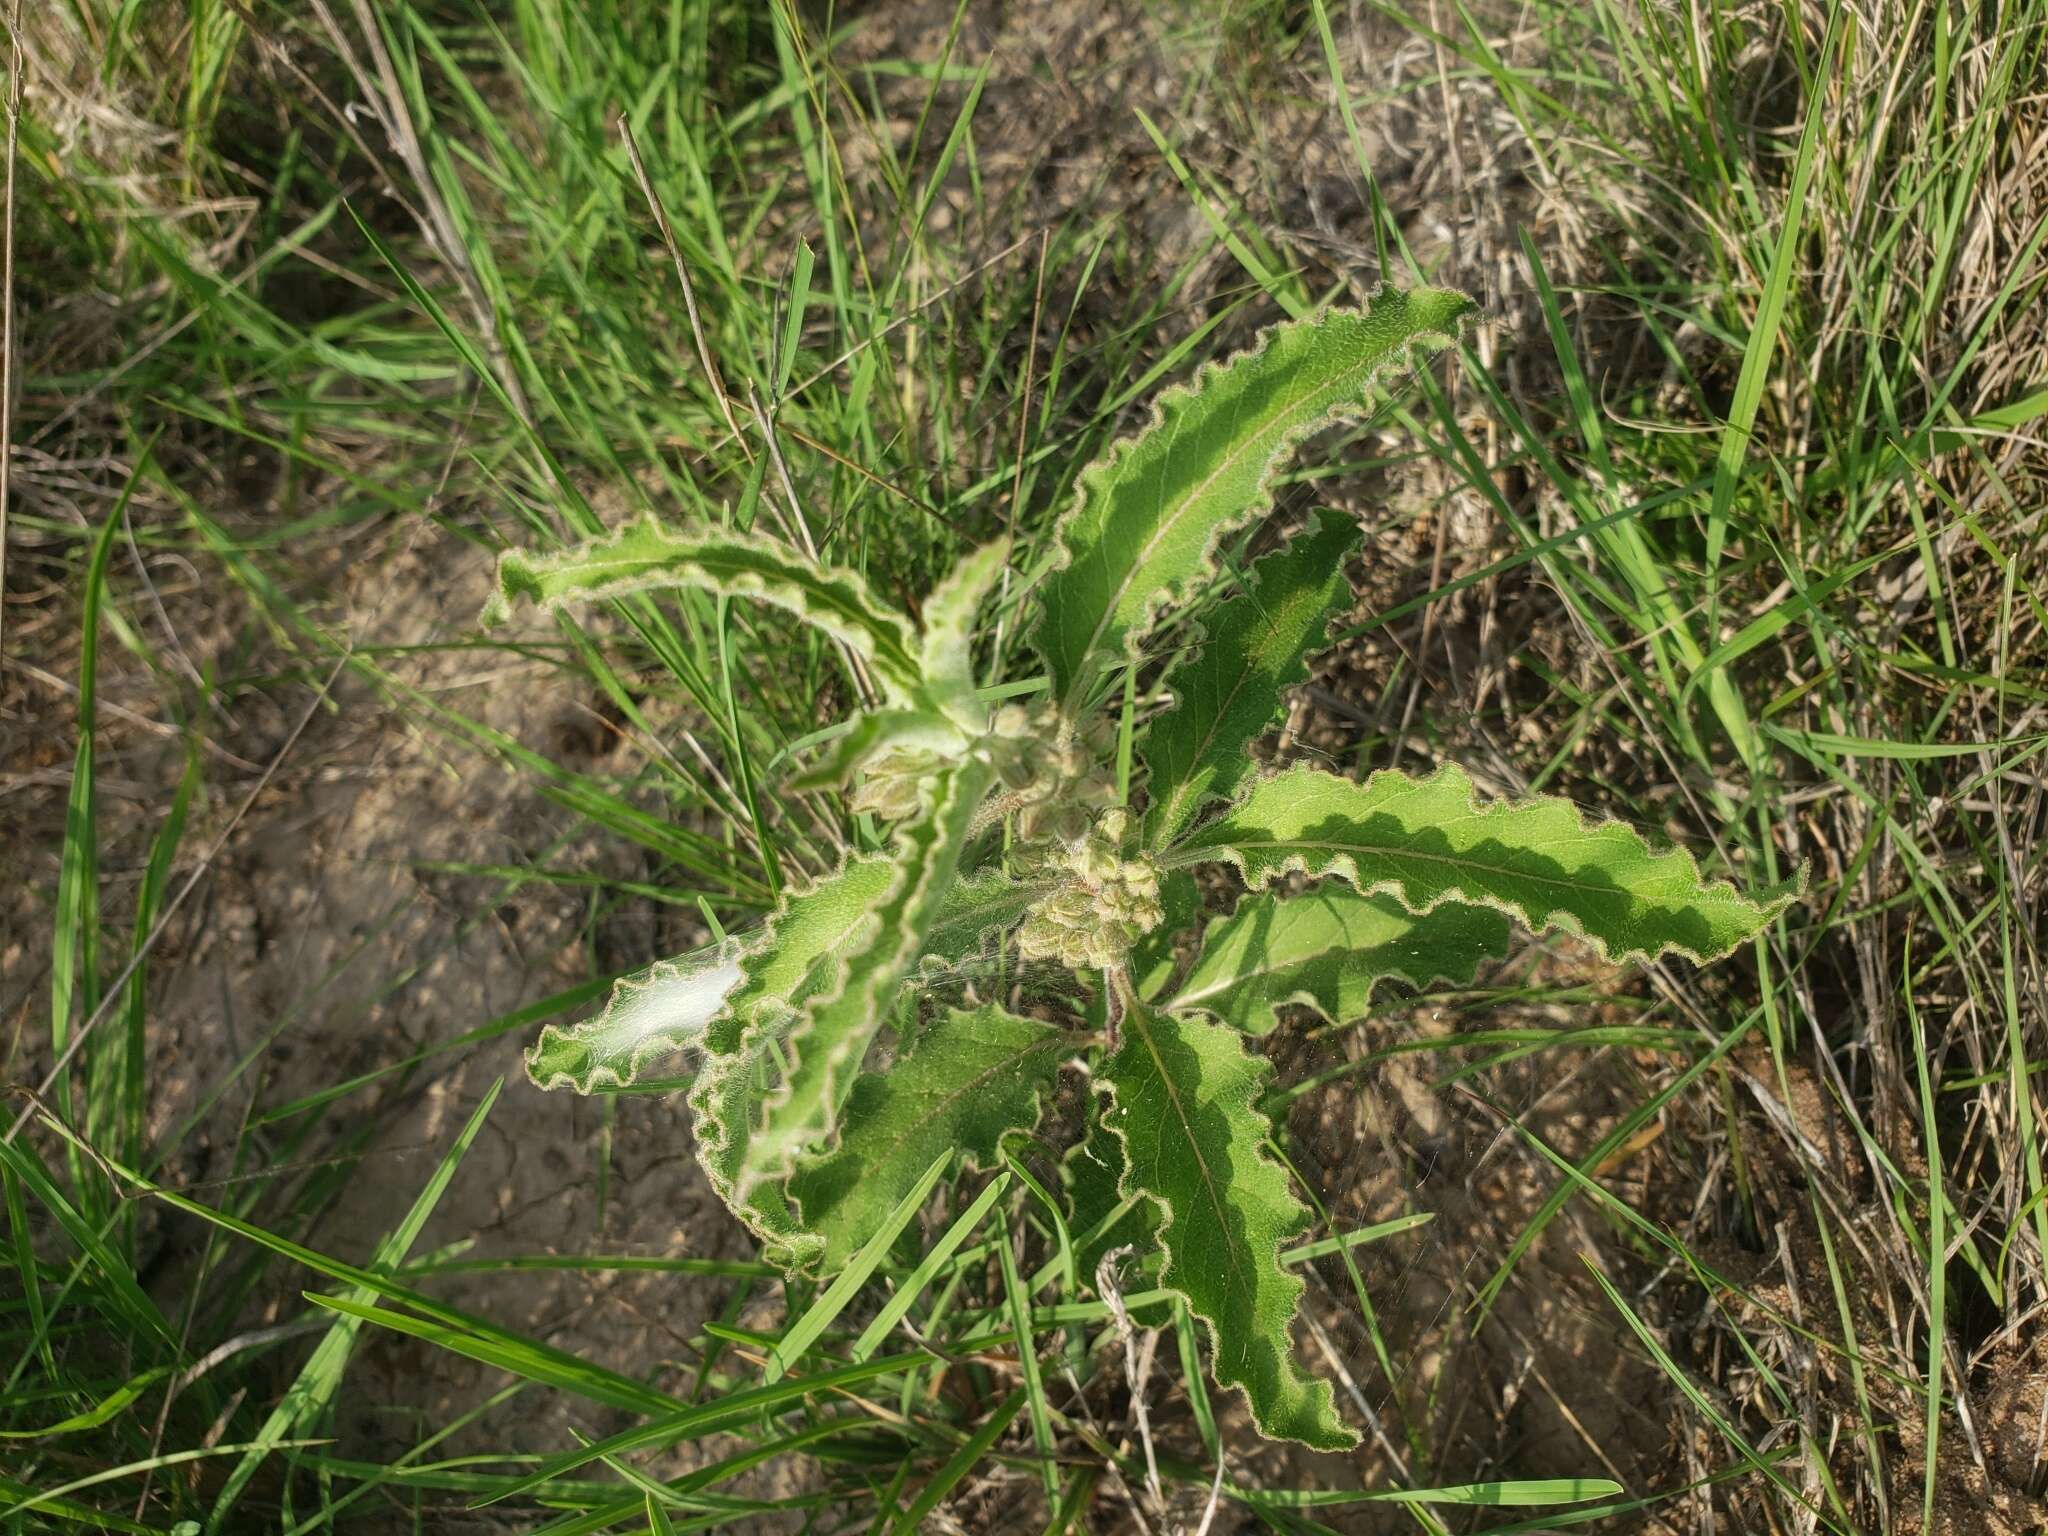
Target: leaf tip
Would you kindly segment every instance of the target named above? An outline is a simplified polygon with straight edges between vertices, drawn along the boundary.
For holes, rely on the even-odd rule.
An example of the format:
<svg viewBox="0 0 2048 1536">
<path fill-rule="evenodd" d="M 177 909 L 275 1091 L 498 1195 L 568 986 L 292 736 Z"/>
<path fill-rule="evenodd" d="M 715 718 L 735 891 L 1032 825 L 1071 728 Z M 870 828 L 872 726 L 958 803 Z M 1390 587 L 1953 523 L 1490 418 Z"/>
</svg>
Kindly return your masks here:
<svg viewBox="0 0 2048 1536">
<path fill-rule="evenodd" d="M 509 622 L 514 604 L 522 597 L 538 597 L 539 585 L 527 552 L 516 547 L 506 547 L 498 556 L 492 590 L 480 614 L 480 624 L 487 629 L 497 628 Z"/>
</svg>

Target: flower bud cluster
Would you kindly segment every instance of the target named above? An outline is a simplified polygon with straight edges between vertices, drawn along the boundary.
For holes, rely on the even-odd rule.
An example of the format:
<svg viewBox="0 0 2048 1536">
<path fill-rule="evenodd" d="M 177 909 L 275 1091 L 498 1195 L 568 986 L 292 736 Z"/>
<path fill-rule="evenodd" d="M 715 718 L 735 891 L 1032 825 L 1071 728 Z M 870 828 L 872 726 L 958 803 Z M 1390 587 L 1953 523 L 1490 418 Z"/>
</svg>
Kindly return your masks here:
<svg viewBox="0 0 2048 1536">
<path fill-rule="evenodd" d="M 1055 959 L 1075 968 L 1108 968 L 1121 964 L 1138 938 L 1156 927 L 1162 918 L 1158 866 L 1147 856 L 1124 860 L 1119 851 L 1128 821 L 1121 808 L 1108 810 L 1087 833 L 1049 855 L 1048 868 L 1067 876 L 1062 885 L 1029 908 L 1018 935 L 1019 953 L 1026 959 Z"/>
<path fill-rule="evenodd" d="M 1049 840 L 1070 842 L 1085 835 L 1095 814 L 1116 802 L 1114 773 L 1102 764 L 1115 747 L 1115 724 L 1103 720 L 1077 732 L 1050 704 L 1029 708 L 1011 703 L 998 709 L 975 749 L 986 753 L 1005 791 L 998 807 L 1015 817 L 1017 840 L 1027 845 Z M 925 784 L 953 758 L 927 746 L 895 746 L 878 753 L 863 764 L 862 780 L 850 799 L 851 810 L 900 821 L 918 813 Z"/>
<path fill-rule="evenodd" d="M 850 808 L 856 812 L 870 812 L 885 820 L 902 820 L 918 813 L 924 784 L 944 765 L 946 758 L 928 748 L 904 747 L 880 753 L 865 764 L 863 780 L 850 799 Z"/>
<path fill-rule="evenodd" d="M 1086 834 L 1094 814 L 1116 802 L 1114 774 L 1103 765 L 1115 746 L 1115 724 L 1101 719 L 1077 733 L 1049 703 L 1032 708 L 1009 703 L 996 710 L 987 740 L 993 764 L 1009 794 L 1008 803 L 1014 810 L 1016 835 L 1021 842 L 1032 843 L 1046 837 L 1068 843 Z"/>
</svg>

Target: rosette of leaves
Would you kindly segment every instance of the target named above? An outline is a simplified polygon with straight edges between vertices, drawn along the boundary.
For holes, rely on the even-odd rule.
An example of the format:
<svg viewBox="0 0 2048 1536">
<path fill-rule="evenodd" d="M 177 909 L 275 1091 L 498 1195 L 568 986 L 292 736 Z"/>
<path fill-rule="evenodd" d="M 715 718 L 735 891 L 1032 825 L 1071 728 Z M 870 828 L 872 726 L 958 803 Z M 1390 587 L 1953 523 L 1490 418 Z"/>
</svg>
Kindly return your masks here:
<svg viewBox="0 0 2048 1536">
<path fill-rule="evenodd" d="M 1261 1431 L 1332 1450 L 1357 1438 L 1295 1356 L 1289 1333 L 1303 1284 L 1280 1260 L 1310 1217 L 1267 1145 L 1275 1130 L 1259 1106 L 1269 1067 L 1251 1046 L 1286 1004 L 1305 1004 L 1338 1024 L 1360 1017 L 1381 980 L 1466 982 L 1507 948 L 1511 923 L 1576 933 L 1610 957 L 1721 957 L 1769 923 L 1796 892 L 1749 893 L 1704 879 L 1693 858 L 1555 800 L 1484 801 L 1457 766 L 1351 780 L 1310 765 L 1263 773 L 1250 754 L 1351 593 L 1342 573 L 1360 530 L 1325 516 L 1251 565 L 1237 594 L 1207 607 L 1194 645 L 1177 643 L 1163 679 L 1176 701 L 1137 726 L 1130 806 L 1114 806 L 1104 705 L 1165 615 L 1217 584 L 1222 543 L 1271 511 L 1271 482 L 1306 432 L 1369 407 L 1390 373 L 1454 339 L 1472 309 L 1461 294 L 1422 288 L 1269 330 L 1253 348 L 1161 396 L 1149 423 L 1086 469 L 1035 573 L 1033 640 L 1048 686 L 1035 706 L 987 704 L 971 668 L 977 622 L 1010 558 L 1002 542 L 971 551 L 923 605 L 921 626 L 882 602 L 859 576 L 769 540 L 648 520 L 563 553 L 503 556 L 497 605 L 566 603 L 683 586 L 770 604 L 831 635 L 880 694 L 801 777 L 893 823 L 889 843 L 789 896 L 755 933 L 622 984 L 601 1018 L 543 1032 L 528 1065 L 542 1085 L 618 1089 L 682 1051 L 697 1061 L 689 1097 L 698 1154 L 722 1197 L 782 1264 L 834 1271 L 866 1242 L 941 1154 L 987 1168 L 1007 1137 L 1035 1129 L 1062 1063 L 1089 1056 L 1096 1118 L 1070 1186 L 1078 1242 L 1094 1207 L 1119 1208 L 1113 1238 L 1152 1245 L 1158 1280 L 1207 1327 L 1215 1380 L 1242 1392 Z M 921 1008 L 925 969 L 1007 942 L 1076 968 L 1075 989 L 1100 989 L 1108 1030 L 1028 1019 L 991 998 L 973 1007 Z M 1235 867 L 1249 891 L 1174 964 L 1173 926 L 1201 921 L 1189 870 L 1208 861 Z"/>
</svg>

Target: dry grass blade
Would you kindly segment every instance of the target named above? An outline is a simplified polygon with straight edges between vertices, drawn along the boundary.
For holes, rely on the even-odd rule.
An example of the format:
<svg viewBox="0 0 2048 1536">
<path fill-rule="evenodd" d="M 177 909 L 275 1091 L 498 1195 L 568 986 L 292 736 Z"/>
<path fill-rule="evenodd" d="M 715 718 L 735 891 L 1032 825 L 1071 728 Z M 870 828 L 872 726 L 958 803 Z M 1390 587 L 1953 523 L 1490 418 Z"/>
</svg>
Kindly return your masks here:
<svg viewBox="0 0 2048 1536">
<path fill-rule="evenodd" d="M 0 192 L 0 657 L 5 655 L 6 625 L 6 587 L 9 511 L 11 497 L 15 403 L 19 388 L 15 357 L 16 344 L 14 307 L 16 165 L 26 57 L 26 40 L 22 31 L 21 0 L 11 0 L 7 24 L 10 49 L 4 167 L 4 192 Z"/>
</svg>

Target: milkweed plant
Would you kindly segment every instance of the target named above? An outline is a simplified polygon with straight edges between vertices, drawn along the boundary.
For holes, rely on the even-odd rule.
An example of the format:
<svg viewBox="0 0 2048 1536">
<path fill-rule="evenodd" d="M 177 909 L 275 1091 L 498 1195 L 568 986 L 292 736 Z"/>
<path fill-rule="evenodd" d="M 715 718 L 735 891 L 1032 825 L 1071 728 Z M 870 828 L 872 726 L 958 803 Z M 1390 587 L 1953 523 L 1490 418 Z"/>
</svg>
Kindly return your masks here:
<svg viewBox="0 0 2048 1536">
<path fill-rule="evenodd" d="M 972 639 L 1010 561 L 1003 539 L 967 552 L 911 619 L 879 600 L 861 576 L 764 536 L 645 520 L 561 553 L 503 555 L 492 618 L 524 599 L 548 608 L 664 588 L 689 587 L 776 606 L 831 636 L 866 677 L 874 702 L 803 766 L 800 788 L 839 792 L 889 826 L 886 844 L 787 896 L 757 931 L 621 982 L 600 1018 L 543 1032 L 527 1061 L 536 1082 L 588 1092 L 626 1088 L 680 1049 L 699 1060 L 687 1097 L 699 1159 L 722 1199 L 789 1271 L 833 1273 L 859 1252 L 940 1157 L 992 1167 L 1006 1137 L 1036 1130 L 1063 1062 L 1083 1061 L 1092 1084 L 1085 1152 L 1066 1160 L 1075 1239 L 1133 1238 L 1150 1256 L 1156 1284 L 1207 1325 L 1214 1380 L 1242 1392 L 1261 1432 L 1328 1450 L 1355 1443 L 1326 1383 L 1304 1372 L 1289 1338 L 1303 1283 L 1281 1260 L 1310 1217 L 1269 1148 L 1265 1060 L 1249 1048 L 1287 1004 L 1306 1004 L 1337 1024 L 1361 1017 L 1379 980 L 1469 983 L 1481 962 L 1506 955 L 1511 923 L 1574 932 L 1609 957 L 1720 958 L 1769 923 L 1797 892 L 1790 886 L 1754 895 L 1704 880 L 1693 859 L 1556 799 L 1482 800 L 1457 766 L 1352 780 L 1311 764 L 1264 772 L 1249 755 L 1351 594 L 1342 570 L 1361 530 L 1327 514 L 1250 566 L 1245 581 L 1164 664 L 1174 704 L 1135 722 L 1129 770 L 1117 772 L 1119 684 L 1159 622 L 1217 578 L 1222 541 L 1271 510 L 1273 477 L 1304 433 L 1365 408 L 1389 375 L 1454 340 L 1473 308 L 1461 293 L 1423 287 L 1270 329 L 1252 348 L 1160 397 L 1150 423 L 1083 471 L 1027 598 L 1046 685 L 1036 702 L 987 702 L 973 674 Z M 1000 998 L 941 1007 L 929 977 L 995 954 L 1067 976 L 1074 1029 L 1012 1011 Z M 1247 888 L 1231 913 L 1202 922 L 1195 870 L 1228 864 Z"/>
</svg>

